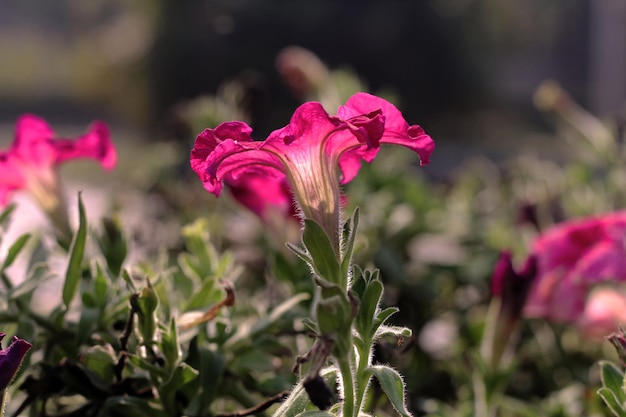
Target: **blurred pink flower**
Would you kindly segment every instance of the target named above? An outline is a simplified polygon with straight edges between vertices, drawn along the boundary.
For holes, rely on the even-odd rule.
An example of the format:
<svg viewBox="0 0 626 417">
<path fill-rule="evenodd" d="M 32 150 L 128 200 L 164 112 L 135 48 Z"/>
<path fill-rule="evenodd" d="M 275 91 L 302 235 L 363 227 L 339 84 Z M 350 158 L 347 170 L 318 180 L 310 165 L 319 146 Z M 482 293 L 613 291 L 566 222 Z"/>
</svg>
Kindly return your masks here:
<svg viewBox="0 0 626 417">
<path fill-rule="evenodd" d="M 95 122 L 87 133 L 75 139 L 57 139 L 48 124 L 42 119 L 34 115 L 26 114 L 18 118 L 14 142 L 8 151 L 0 151 L 0 206 L 7 204 L 12 191 L 25 190 L 29 192 L 46 213 L 57 230 L 60 241 L 66 245 L 71 238 L 71 232 L 56 167 L 67 160 L 78 158 L 92 158 L 98 160 L 104 169 L 113 169 L 117 160 L 116 152 L 111 142 L 108 128 L 103 122 Z"/>
<path fill-rule="evenodd" d="M 588 306 L 590 291 L 599 284 L 626 281 L 626 210 L 594 217 L 565 222 L 545 231 L 534 243 L 530 254 L 537 258 L 537 276 L 531 289 L 525 308 L 525 315 L 529 317 L 543 317 L 555 322 L 574 323 L 580 320 Z"/>
<path fill-rule="evenodd" d="M 56 167 L 67 160 L 86 157 L 98 160 L 105 169 L 112 169 L 116 163 L 116 152 L 110 140 L 110 135 L 107 126 L 101 122 L 95 122 L 90 131 L 75 140 L 65 139 L 56 139 L 52 130 L 44 120 L 34 115 L 26 114 L 18 118 L 15 139 L 9 151 L 0 152 L 0 205 L 7 204 L 10 192 L 23 189 L 30 191 L 45 209 L 50 204 L 47 200 L 52 196 L 57 196 L 58 183 Z"/>
<path fill-rule="evenodd" d="M 32 346 L 30 343 L 13 335 L 11 343 L 6 349 L 0 349 L 0 392 L 6 389 L 9 384 L 17 372 L 26 354 Z M 0 332 L 0 341 L 7 335 L 4 333 Z"/>
<path fill-rule="evenodd" d="M 585 337 L 591 339 L 602 340 L 607 336 L 617 331 L 620 325 L 626 325 L 626 293 L 610 287 L 602 286 L 592 291 L 589 295 L 584 309 L 576 324 Z"/>
<path fill-rule="evenodd" d="M 292 201 L 289 186 L 285 179 L 277 178 L 273 182 L 270 178 L 265 178 L 254 175 L 249 175 L 248 177 L 244 176 L 238 181 L 233 181 L 228 184 L 230 192 L 236 200 L 256 214 L 265 221 L 274 216 L 297 219 L 296 207 Z"/>
<path fill-rule="evenodd" d="M 432 139 L 417 125 L 409 126 L 398 109 L 390 103 L 378 97 L 364 93 L 357 93 L 338 109 L 338 116 L 330 116 L 318 102 L 308 102 L 297 108 L 288 125 L 271 133 L 265 141 L 253 141 L 251 128 L 243 122 L 226 122 L 213 129 L 207 129 L 198 136 L 191 152 L 191 165 L 202 181 L 206 190 L 219 197 L 224 183 L 236 189 L 243 187 L 257 189 L 257 197 L 242 202 L 259 214 L 268 205 L 291 207 L 291 193 L 303 216 L 314 220 L 326 231 L 338 250 L 338 236 L 341 200 L 339 186 L 352 180 L 359 171 L 362 159 L 370 163 L 375 157 L 382 142 L 406 146 L 418 154 L 422 164 L 427 164 L 434 147 Z"/>
</svg>

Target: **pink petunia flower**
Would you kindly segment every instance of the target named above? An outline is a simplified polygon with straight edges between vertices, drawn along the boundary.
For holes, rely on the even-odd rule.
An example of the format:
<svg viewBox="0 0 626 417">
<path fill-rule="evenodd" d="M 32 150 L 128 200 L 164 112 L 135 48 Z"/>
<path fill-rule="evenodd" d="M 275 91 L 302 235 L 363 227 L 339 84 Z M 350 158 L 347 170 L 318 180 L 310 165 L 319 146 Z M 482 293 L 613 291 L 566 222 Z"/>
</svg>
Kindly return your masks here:
<svg viewBox="0 0 626 417">
<path fill-rule="evenodd" d="M 6 389 L 17 372 L 26 354 L 32 346 L 30 343 L 13 335 L 11 343 L 6 349 L 0 349 L 0 393 Z M 7 335 L 4 333 L 0 332 L 0 341 Z"/>
<path fill-rule="evenodd" d="M 527 301 L 524 312 L 527 317 L 543 317 L 555 322 L 575 324 L 582 319 L 588 306 L 590 292 L 600 284 L 613 283 L 626 281 L 626 211 L 620 211 L 599 216 L 565 222 L 545 231 L 533 244 L 531 254 L 537 258 L 537 275 Z"/>
<path fill-rule="evenodd" d="M 362 161 L 371 162 L 375 157 L 382 143 L 398 144 L 414 150 L 420 157 L 422 164 L 427 164 L 435 142 L 418 126 L 409 126 L 398 109 L 390 103 L 378 97 L 364 93 L 357 93 L 338 109 L 337 116 L 330 116 L 318 102 L 308 102 L 296 109 L 288 125 L 271 133 L 265 141 L 254 141 L 251 136 L 253 130 L 243 122 L 226 122 L 213 129 L 207 129 L 198 136 L 191 152 L 191 166 L 202 181 L 206 190 L 219 197 L 224 183 L 235 188 L 246 187 L 258 190 L 254 205 L 249 201 L 245 204 L 259 214 L 267 204 L 285 207 L 292 195 L 303 217 L 316 221 L 328 234 L 339 252 L 339 228 L 341 199 L 338 185 L 352 180 L 358 172 Z"/>
<path fill-rule="evenodd" d="M 59 179 L 57 173 L 57 166 L 66 161 L 77 158 L 91 158 L 99 161 L 103 168 L 108 170 L 113 168 L 117 162 L 116 151 L 111 142 L 108 128 L 103 122 L 95 122 L 87 133 L 75 139 L 61 139 L 55 138 L 54 132 L 44 120 L 31 114 L 24 114 L 17 120 L 15 139 L 9 150 L 0 152 L 0 205 L 6 205 L 12 192 L 19 190 L 27 190 L 51 217 L 57 227 L 64 228 L 62 217 L 59 213 L 59 207 L 63 204 L 61 200 Z"/>
</svg>

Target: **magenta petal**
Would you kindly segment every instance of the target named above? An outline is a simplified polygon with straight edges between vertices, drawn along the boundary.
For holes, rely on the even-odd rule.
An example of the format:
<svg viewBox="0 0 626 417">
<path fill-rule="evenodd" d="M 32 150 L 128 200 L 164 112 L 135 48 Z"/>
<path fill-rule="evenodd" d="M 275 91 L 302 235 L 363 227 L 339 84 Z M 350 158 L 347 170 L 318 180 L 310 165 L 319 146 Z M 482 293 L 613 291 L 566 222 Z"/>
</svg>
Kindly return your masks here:
<svg viewBox="0 0 626 417">
<path fill-rule="evenodd" d="M 583 281 L 585 276 L 587 284 L 594 284 L 599 282 L 611 280 L 622 281 L 626 281 L 626 253 L 624 248 L 622 242 L 609 241 L 605 241 L 593 246 L 576 264 L 571 273 L 573 277 L 579 277 Z"/>
<path fill-rule="evenodd" d="M 6 349 L 0 350 L 0 390 L 5 390 L 17 372 L 26 354 L 32 346 L 29 342 L 14 336 L 10 345 Z"/>
<path fill-rule="evenodd" d="M 239 180 L 239 177 L 257 173 L 259 175 L 270 175 L 276 177 L 281 176 L 283 168 L 279 159 L 274 154 L 257 149 L 262 142 L 238 142 L 228 139 L 217 146 L 214 151 L 207 158 L 204 172 L 206 180 L 204 183 L 205 189 L 217 196 L 221 193 L 222 185 L 222 181 L 230 182 Z"/>
<path fill-rule="evenodd" d="M 56 159 L 56 154 L 53 148 L 49 147 L 48 140 L 54 136 L 54 132 L 44 120 L 36 116 L 29 114 L 21 115 L 16 124 L 16 135 L 11 150 L 8 152 L 13 156 L 27 162 L 26 163 L 40 168 L 46 170 L 51 167 Z"/>
<path fill-rule="evenodd" d="M 605 282 L 626 282 L 626 212 L 622 211 L 594 217 L 565 222 L 548 230 L 536 240 L 533 246 L 532 255 L 538 259 L 538 278 L 532 290 L 526 308 L 526 315 L 531 316 L 543 316 L 555 321 L 570 323 L 575 322 L 583 312 L 589 293 L 596 285 Z"/>
<path fill-rule="evenodd" d="M 0 205 L 6 205 L 8 202 L 8 198 L 11 192 L 17 190 L 24 188 L 26 185 L 26 181 L 22 173 L 22 168 L 18 165 L 15 157 L 10 154 L 0 152 Z"/>
<path fill-rule="evenodd" d="M 16 136 L 12 147 L 13 152 L 22 153 L 28 153 L 32 147 L 39 143 L 44 142 L 49 138 L 53 137 L 54 133 L 46 121 L 39 117 L 31 114 L 24 114 L 17 119 L 16 126 Z"/>
<path fill-rule="evenodd" d="M 116 165 L 117 159 L 116 151 L 110 139 L 110 133 L 107 125 L 102 122 L 96 121 L 89 132 L 75 140 L 61 139 L 50 139 L 51 148 L 56 152 L 56 162 L 61 163 L 69 159 L 84 158 L 91 158 L 99 161 L 103 168 L 108 170 L 113 168 Z"/>
<path fill-rule="evenodd" d="M 237 201 L 259 216 L 261 219 L 265 219 L 273 213 L 279 214 L 282 218 L 289 217 L 296 218 L 295 206 L 290 191 L 289 186 L 284 176 L 276 177 L 268 175 L 249 175 L 238 179 L 237 183 L 234 181 L 228 183 L 232 195 Z"/>
<path fill-rule="evenodd" d="M 206 129 L 197 137 L 190 155 L 190 163 L 193 170 L 197 174 L 207 190 L 218 196 L 221 191 L 221 181 L 217 181 L 214 175 L 215 167 L 210 167 L 207 161 L 208 158 L 223 141 L 229 139 L 235 142 L 252 142 L 251 134 L 252 130 L 246 123 L 240 122 L 224 122 L 214 129 Z M 208 173 L 211 169 L 211 174 Z"/>
<path fill-rule="evenodd" d="M 421 165 L 427 165 L 430 161 L 430 156 L 434 150 L 434 141 L 424 131 L 420 126 L 415 125 L 409 126 L 399 110 L 394 105 L 383 99 L 366 93 L 358 93 L 349 98 L 345 105 L 338 108 L 338 117 L 345 119 L 353 118 L 379 110 L 381 110 L 385 118 L 385 131 L 380 140 L 380 143 L 386 143 L 404 146 L 416 152 L 420 158 Z"/>
</svg>

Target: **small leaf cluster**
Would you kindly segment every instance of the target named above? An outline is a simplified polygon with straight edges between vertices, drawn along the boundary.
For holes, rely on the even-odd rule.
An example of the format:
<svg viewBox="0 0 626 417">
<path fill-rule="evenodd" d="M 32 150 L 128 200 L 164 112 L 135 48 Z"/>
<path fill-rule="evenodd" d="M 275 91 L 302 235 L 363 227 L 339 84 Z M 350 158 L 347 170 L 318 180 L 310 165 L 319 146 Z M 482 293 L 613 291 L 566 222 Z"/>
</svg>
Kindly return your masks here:
<svg viewBox="0 0 626 417">
<path fill-rule="evenodd" d="M 207 223 L 201 220 L 182 228 L 182 249 L 159 255 L 159 259 L 131 264 L 126 233 L 116 219 L 105 219 L 100 230 L 90 228 L 82 198 L 78 197 L 79 223 L 67 252 L 54 241 L 48 244 L 29 233 L 18 237 L 0 261 L 0 275 L 2 279 L 0 324 L 4 332 L 18 335 L 34 344 L 15 383 L 7 415 L 102 416 L 214 416 L 218 412 L 254 407 L 270 398 L 268 405 L 281 400 L 296 378 L 283 363 L 283 358 L 291 356 L 295 334 L 293 324 L 300 304 L 310 298 L 309 293 L 298 293 L 252 316 L 253 309 L 237 305 L 236 282 L 242 273 L 230 252 L 218 250 L 211 239 Z M 12 277 L 14 263 L 27 255 L 27 277 L 20 282 Z M 58 298 L 48 291 L 38 292 L 40 284 L 61 280 Z M 65 265 L 63 276 L 57 278 L 51 266 L 53 256 L 62 260 Z M 0 226 L 7 229 L 14 209 L 13 205 L 0 214 Z M 44 312 L 37 309 L 38 298 L 43 294 L 51 305 Z"/>
</svg>

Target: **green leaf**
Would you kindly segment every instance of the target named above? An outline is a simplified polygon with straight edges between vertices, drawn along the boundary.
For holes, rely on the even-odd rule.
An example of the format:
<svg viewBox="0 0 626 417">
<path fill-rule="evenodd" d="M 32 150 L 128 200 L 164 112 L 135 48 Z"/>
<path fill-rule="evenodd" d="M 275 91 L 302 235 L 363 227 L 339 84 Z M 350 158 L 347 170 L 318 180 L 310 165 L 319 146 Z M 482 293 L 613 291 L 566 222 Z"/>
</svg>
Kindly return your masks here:
<svg viewBox="0 0 626 417">
<path fill-rule="evenodd" d="M 150 377 L 154 379 L 158 378 L 163 379 L 168 378 L 169 376 L 168 370 L 158 365 L 156 365 L 150 360 L 141 357 L 136 355 L 129 355 L 128 360 L 131 364 L 150 373 Z"/>
<path fill-rule="evenodd" d="M 142 342 L 150 347 L 156 339 L 157 321 L 156 310 L 159 304 L 159 298 L 154 288 L 148 279 L 147 285 L 138 293 L 131 295 L 130 301 L 131 305 L 137 314 L 137 328 L 142 338 Z"/>
<path fill-rule="evenodd" d="M 189 415 L 202 415 L 205 411 L 218 395 L 218 391 L 222 383 L 222 376 L 224 372 L 225 364 L 223 356 L 207 346 L 206 340 L 202 340 L 198 335 L 189 344 L 189 350 L 188 355 L 185 359 L 185 363 L 187 363 L 199 372 L 200 392 L 192 400 L 187 410 Z"/>
<path fill-rule="evenodd" d="M 305 262 L 310 265 L 313 266 L 313 261 L 310 255 L 304 250 L 293 244 L 287 241 L 286 245 L 292 252 Z"/>
<path fill-rule="evenodd" d="M 12 265 L 16 258 L 22 250 L 30 238 L 32 234 L 27 233 L 22 235 L 13 243 L 9 249 L 6 257 L 4 261 L 0 270 L 4 270 Z"/>
<path fill-rule="evenodd" d="M 206 308 L 206 306 L 220 301 L 223 295 L 223 290 L 216 285 L 217 280 L 214 276 L 204 282 L 200 288 L 196 287 L 189 298 L 189 300 L 181 310 L 186 311 Z"/>
<path fill-rule="evenodd" d="M 363 298 L 367 284 L 362 274 L 361 269 L 357 266 L 353 267 L 352 285 L 350 290 L 357 295 L 359 300 Z"/>
<path fill-rule="evenodd" d="M 129 289 L 134 293 L 138 292 L 138 290 L 134 282 L 132 277 L 128 271 L 129 270 L 124 269 L 122 272 L 122 277 L 126 283 Z"/>
<path fill-rule="evenodd" d="M 114 277 L 117 278 L 120 272 L 128 251 L 126 240 L 119 221 L 116 219 L 106 217 L 102 219 L 103 233 L 98 239 L 98 244 L 105 258 L 108 267 Z"/>
<path fill-rule="evenodd" d="M 377 313 L 376 317 L 373 324 L 373 329 L 378 335 L 378 330 L 386 321 L 391 316 L 399 311 L 400 310 L 396 307 L 388 307 Z"/>
<path fill-rule="evenodd" d="M 66 272 L 64 285 L 62 295 L 62 299 L 66 310 L 68 309 L 78 289 L 81 276 L 81 267 L 83 259 L 87 233 L 87 223 L 84 205 L 82 201 L 81 193 L 79 191 L 78 196 L 79 218 L 79 227 L 74 237 L 70 253 L 70 258 Z"/>
<path fill-rule="evenodd" d="M 101 308 L 91 308 L 83 306 L 80 311 L 81 315 L 80 316 L 77 332 L 77 344 L 79 345 L 87 342 L 89 338 L 94 332 L 96 325 L 98 321 L 101 316 Z"/>
<path fill-rule="evenodd" d="M 182 411 L 184 407 L 182 403 L 187 403 L 194 397 L 197 390 L 197 385 L 189 386 L 198 379 L 199 372 L 185 363 L 180 363 L 174 370 L 171 376 L 159 389 L 160 398 L 164 408 L 168 415 L 182 415 Z M 184 388 L 192 388 L 187 390 Z"/>
<path fill-rule="evenodd" d="M 379 327 L 377 332 L 376 337 L 380 337 L 388 335 L 392 335 L 398 337 L 409 337 L 413 334 L 410 328 L 399 326 L 386 326 L 384 325 Z"/>
<path fill-rule="evenodd" d="M 295 417 L 302 413 L 307 407 L 309 403 L 308 395 L 301 383 L 299 383 L 292 391 L 289 396 L 274 413 L 272 417 Z"/>
<path fill-rule="evenodd" d="M 310 298 L 309 293 L 299 293 L 282 302 L 277 306 L 268 314 L 262 317 L 250 327 L 241 326 L 235 335 L 229 338 L 227 342 L 225 343 L 224 348 L 231 350 L 236 350 L 242 342 L 248 343 L 249 340 L 253 340 L 261 334 L 267 331 L 267 329 L 275 323 L 286 314 L 294 309 L 301 302 Z"/>
<path fill-rule="evenodd" d="M 330 240 L 325 231 L 314 221 L 309 219 L 305 219 L 302 240 L 312 259 L 312 265 L 319 277 L 334 283 L 342 285 L 340 268 L 337 257 Z"/>
<path fill-rule="evenodd" d="M 299 303 L 310 298 L 309 293 L 299 293 L 282 302 L 271 311 L 267 316 L 262 318 L 254 324 L 249 334 L 253 336 L 264 331 L 284 315 L 288 312 L 293 310 Z"/>
<path fill-rule="evenodd" d="M 108 397 L 104 402 L 98 414 L 98 417 L 118 416 L 133 417 L 143 417 L 147 416 L 154 417 L 169 417 L 166 413 L 156 407 L 155 400 L 135 397 L 126 395 L 122 396 L 116 396 Z"/>
<path fill-rule="evenodd" d="M 603 387 L 607 388 L 613 392 L 617 400 L 620 404 L 624 404 L 626 401 L 626 394 L 624 391 L 624 375 L 622 371 L 609 361 L 603 361 L 600 363 L 601 369 L 601 379 Z"/>
<path fill-rule="evenodd" d="M 336 417 L 336 415 L 327 411 L 323 411 L 319 410 L 316 411 L 312 410 L 310 411 L 306 411 L 297 415 L 297 417 Z"/>
<path fill-rule="evenodd" d="M 103 308 L 107 305 L 109 294 L 110 285 L 110 281 L 105 274 L 100 265 L 96 262 L 96 277 L 93 286 L 93 290 L 94 300 L 99 307 Z"/>
<path fill-rule="evenodd" d="M 383 284 L 378 280 L 372 280 L 366 284 L 366 288 L 360 301 L 358 313 L 356 319 L 356 327 L 359 334 L 367 339 L 371 340 L 375 334 L 376 330 L 373 326 L 379 306 L 383 291 Z"/>
<path fill-rule="evenodd" d="M 382 365 L 375 366 L 372 366 L 366 369 L 366 373 L 373 375 L 379 382 L 381 387 L 389 399 L 392 405 L 401 416 L 410 417 L 413 415 L 407 410 L 405 403 L 405 396 L 404 383 L 399 373 L 390 367 Z"/>
<path fill-rule="evenodd" d="M 180 360 L 182 353 L 179 341 L 178 334 L 178 330 L 175 319 L 172 319 L 169 327 L 168 331 L 161 332 L 161 349 L 166 360 L 168 366 L 172 368 L 178 364 Z"/>
<path fill-rule="evenodd" d="M 6 228 L 6 224 L 10 219 L 11 214 L 12 214 L 16 207 L 16 205 L 14 204 L 9 204 L 0 214 L 0 227 L 5 228 Z"/>
<path fill-rule="evenodd" d="M 597 391 L 598 394 L 603 400 L 608 407 L 613 413 L 617 417 L 626 417 L 626 413 L 623 409 L 621 404 L 618 401 L 615 395 L 609 388 L 603 387 Z"/>
<path fill-rule="evenodd" d="M 104 346 L 98 345 L 90 347 L 81 352 L 81 363 L 89 370 L 94 373 L 107 384 L 113 383 L 114 379 L 114 367 L 117 361 L 114 350 L 111 345 L 108 344 Z"/>
</svg>

